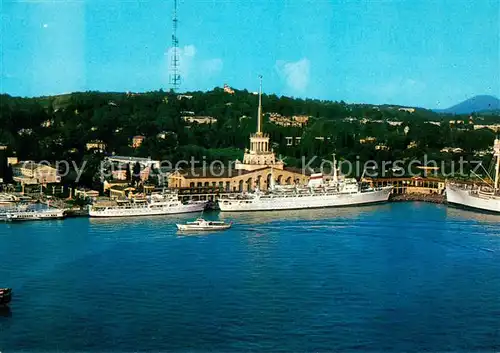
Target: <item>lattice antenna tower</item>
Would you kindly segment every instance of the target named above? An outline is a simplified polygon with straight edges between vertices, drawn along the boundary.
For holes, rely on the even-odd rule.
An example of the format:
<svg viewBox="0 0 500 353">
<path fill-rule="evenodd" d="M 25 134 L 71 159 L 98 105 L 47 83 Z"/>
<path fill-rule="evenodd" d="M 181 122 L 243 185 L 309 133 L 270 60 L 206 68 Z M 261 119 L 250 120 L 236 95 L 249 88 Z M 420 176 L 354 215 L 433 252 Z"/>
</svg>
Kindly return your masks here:
<svg viewBox="0 0 500 353">
<path fill-rule="evenodd" d="M 171 88 L 176 93 L 181 83 L 181 77 L 179 69 L 179 50 L 178 43 L 179 45 L 177 34 L 178 21 L 177 14 L 177 0 L 174 0 L 174 6 L 172 22 L 173 22 L 172 43 L 170 62 L 170 70 L 169 81 Z"/>
</svg>

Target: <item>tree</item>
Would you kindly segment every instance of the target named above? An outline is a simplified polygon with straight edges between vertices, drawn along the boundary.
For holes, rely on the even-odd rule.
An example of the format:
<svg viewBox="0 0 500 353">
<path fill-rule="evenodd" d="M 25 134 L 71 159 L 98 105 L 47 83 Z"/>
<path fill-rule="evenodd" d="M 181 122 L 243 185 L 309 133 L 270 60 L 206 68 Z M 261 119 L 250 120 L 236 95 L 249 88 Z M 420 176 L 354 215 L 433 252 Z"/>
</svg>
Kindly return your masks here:
<svg viewBox="0 0 500 353">
<path fill-rule="evenodd" d="M 12 165 L 9 163 L 6 168 L 5 171 L 4 178 L 4 182 L 7 183 L 12 183 L 13 181 L 13 174 Z"/>
<path fill-rule="evenodd" d="M 131 166 L 129 162 L 126 166 L 126 180 L 130 183 L 132 183 L 132 179 Z"/>
<path fill-rule="evenodd" d="M 141 180 L 140 174 L 141 172 L 141 167 L 139 163 L 140 162 L 136 162 L 133 167 L 132 182 L 133 184 L 137 185 Z"/>
</svg>

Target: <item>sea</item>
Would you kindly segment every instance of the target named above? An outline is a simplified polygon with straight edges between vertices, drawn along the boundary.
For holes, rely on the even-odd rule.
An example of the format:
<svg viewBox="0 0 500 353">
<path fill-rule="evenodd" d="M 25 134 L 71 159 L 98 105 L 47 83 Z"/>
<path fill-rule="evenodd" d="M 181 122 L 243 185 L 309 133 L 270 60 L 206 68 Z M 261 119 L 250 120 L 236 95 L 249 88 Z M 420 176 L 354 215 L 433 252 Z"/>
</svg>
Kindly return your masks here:
<svg viewBox="0 0 500 353">
<path fill-rule="evenodd" d="M 19 223 L 0 223 L 0 287 L 12 287 L 14 295 L 10 308 L 0 310 L 0 352 L 7 352 L 424 352 L 498 352 L 500 348 L 500 216 L 473 212 L 439 205 L 416 203 L 391 203 L 373 206 L 311 210 L 241 213 L 205 213 L 206 218 L 234 221 L 233 228 L 223 232 L 179 235 L 174 224 L 194 219 L 198 214 L 122 219 L 100 219 L 74 218 L 62 220 Z"/>
</svg>

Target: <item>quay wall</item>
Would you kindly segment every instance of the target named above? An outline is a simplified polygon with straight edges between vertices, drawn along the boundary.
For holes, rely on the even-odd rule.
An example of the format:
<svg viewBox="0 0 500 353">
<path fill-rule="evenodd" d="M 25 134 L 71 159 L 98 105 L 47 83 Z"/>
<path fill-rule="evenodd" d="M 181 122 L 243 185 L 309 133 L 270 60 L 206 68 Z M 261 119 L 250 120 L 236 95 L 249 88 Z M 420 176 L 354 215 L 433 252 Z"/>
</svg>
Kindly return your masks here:
<svg viewBox="0 0 500 353">
<path fill-rule="evenodd" d="M 405 202 L 418 201 L 434 203 L 439 204 L 446 204 L 446 196 L 441 194 L 434 194 L 412 193 L 407 193 L 405 194 L 391 194 L 389 201 L 392 202 Z"/>
</svg>

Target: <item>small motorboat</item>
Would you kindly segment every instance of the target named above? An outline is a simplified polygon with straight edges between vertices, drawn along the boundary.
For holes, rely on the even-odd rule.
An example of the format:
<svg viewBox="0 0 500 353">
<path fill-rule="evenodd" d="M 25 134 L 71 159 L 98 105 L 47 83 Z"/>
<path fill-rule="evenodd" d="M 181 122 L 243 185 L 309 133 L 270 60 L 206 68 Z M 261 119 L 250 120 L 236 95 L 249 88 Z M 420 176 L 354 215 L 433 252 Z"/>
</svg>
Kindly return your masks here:
<svg viewBox="0 0 500 353">
<path fill-rule="evenodd" d="M 12 298 L 12 289 L 10 288 L 0 288 L 0 306 L 5 306 L 10 303 L 10 302 Z"/>
<path fill-rule="evenodd" d="M 232 222 L 228 223 L 221 221 L 214 221 L 206 220 L 202 218 L 199 218 L 194 221 L 183 224 L 176 224 L 178 230 L 183 231 L 216 231 L 229 229 L 232 225 Z"/>
</svg>

